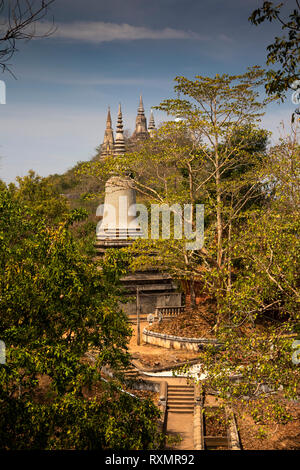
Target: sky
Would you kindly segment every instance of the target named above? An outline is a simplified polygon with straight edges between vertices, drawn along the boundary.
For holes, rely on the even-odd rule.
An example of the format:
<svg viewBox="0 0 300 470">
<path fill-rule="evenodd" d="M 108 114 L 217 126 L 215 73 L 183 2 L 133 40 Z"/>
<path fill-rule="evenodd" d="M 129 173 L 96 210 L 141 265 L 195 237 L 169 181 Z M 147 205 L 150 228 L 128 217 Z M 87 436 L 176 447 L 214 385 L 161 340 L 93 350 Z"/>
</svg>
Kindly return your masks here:
<svg viewBox="0 0 300 470">
<path fill-rule="evenodd" d="M 95 149 L 103 140 L 107 110 L 110 105 L 114 129 L 116 123 L 118 104 L 122 105 L 124 128 L 133 131 L 140 93 L 142 95 L 148 120 L 151 107 L 159 104 L 162 100 L 176 96 L 173 89 L 175 76 L 184 76 L 192 79 L 196 75 L 213 76 L 217 73 L 239 74 L 245 72 L 248 66 L 257 65 L 265 66 L 266 48 L 274 39 L 275 35 L 283 35 L 280 26 L 274 23 L 265 23 L 261 26 L 254 26 L 247 20 L 252 11 L 262 5 L 263 0 L 56 0 L 51 7 L 50 13 L 37 28 L 40 33 L 48 32 L 53 18 L 57 30 L 50 36 L 18 44 L 18 51 L 9 62 L 16 79 L 8 73 L 0 74 L 0 79 L 6 83 L 6 104 L 0 104 L 0 179 L 8 183 L 15 180 L 16 176 L 25 176 L 31 168 L 42 176 L 64 172 L 79 161 L 89 160 L 95 153 Z M 283 104 L 274 103 L 268 106 L 261 126 L 272 131 L 272 142 L 276 142 L 280 133 L 280 122 L 284 121 L 287 129 L 294 107 L 289 96 Z M 154 110 L 156 125 L 163 121 L 167 116 Z M 294 0 L 286 0 L 286 4 L 292 8 Z"/>
</svg>

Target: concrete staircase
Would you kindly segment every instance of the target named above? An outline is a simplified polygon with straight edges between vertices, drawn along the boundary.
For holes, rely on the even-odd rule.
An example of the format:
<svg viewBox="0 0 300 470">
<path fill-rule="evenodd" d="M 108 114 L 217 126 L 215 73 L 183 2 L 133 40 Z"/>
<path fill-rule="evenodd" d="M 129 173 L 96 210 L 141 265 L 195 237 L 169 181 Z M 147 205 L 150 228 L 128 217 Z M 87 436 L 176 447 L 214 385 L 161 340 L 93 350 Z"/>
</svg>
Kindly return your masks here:
<svg viewBox="0 0 300 470">
<path fill-rule="evenodd" d="M 135 380 L 140 378 L 140 374 L 139 372 L 134 365 L 131 365 L 125 369 L 121 369 L 124 374 L 125 378 L 125 380 Z"/>
<path fill-rule="evenodd" d="M 168 388 L 167 405 L 167 409 L 168 413 L 187 413 L 192 414 L 194 411 L 194 386 L 182 385 L 169 385 Z"/>
</svg>

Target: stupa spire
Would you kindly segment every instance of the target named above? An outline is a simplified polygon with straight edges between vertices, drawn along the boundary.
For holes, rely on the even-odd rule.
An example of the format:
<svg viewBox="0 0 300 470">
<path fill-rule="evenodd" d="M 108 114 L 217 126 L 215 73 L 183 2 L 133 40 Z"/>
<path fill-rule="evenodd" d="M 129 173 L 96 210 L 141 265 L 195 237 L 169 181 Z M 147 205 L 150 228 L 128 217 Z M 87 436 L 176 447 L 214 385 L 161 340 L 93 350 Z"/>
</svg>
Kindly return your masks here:
<svg viewBox="0 0 300 470">
<path fill-rule="evenodd" d="M 149 120 L 148 131 L 151 137 L 152 135 L 153 137 L 153 133 L 154 134 L 156 130 L 154 118 L 152 109 L 151 108 L 150 118 Z"/>
<path fill-rule="evenodd" d="M 127 246 L 133 242 L 132 240 L 143 235 L 136 214 L 136 195 L 135 190 L 132 186 L 132 180 L 127 176 L 118 176 L 112 175 L 105 184 L 105 195 L 104 206 L 101 211 L 97 215 L 102 216 L 102 220 L 97 226 L 97 240 L 96 245 L 99 252 L 103 252 L 108 248 L 119 248 L 123 246 Z M 123 124 L 121 104 L 119 104 L 114 151 L 114 156 L 122 156 L 125 152 L 125 145 L 123 131 Z"/>
<path fill-rule="evenodd" d="M 107 115 L 106 126 L 103 143 L 101 147 L 101 157 L 106 157 L 112 155 L 113 155 L 114 149 L 114 139 L 112 126 L 112 122 L 110 110 L 110 107 L 108 107 L 108 111 Z"/>
<path fill-rule="evenodd" d="M 143 104 L 142 95 L 140 95 L 140 100 L 139 104 L 138 113 L 140 115 L 144 115 L 144 108 Z"/>
<path fill-rule="evenodd" d="M 147 121 L 145 115 L 142 97 L 142 95 L 140 95 L 140 97 L 138 111 L 136 119 L 136 125 L 135 130 L 132 137 L 138 139 L 148 138 L 149 134 L 147 128 Z"/>
<path fill-rule="evenodd" d="M 110 110 L 110 107 L 108 107 L 107 119 L 106 124 L 106 128 L 111 128 L 112 126 L 112 122 Z"/>
<path fill-rule="evenodd" d="M 114 150 L 114 155 L 116 156 L 123 155 L 125 152 L 125 145 L 124 138 L 123 123 L 121 107 L 121 104 L 119 104 L 118 114 L 117 123 L 116 136 Z"/>
</svg>

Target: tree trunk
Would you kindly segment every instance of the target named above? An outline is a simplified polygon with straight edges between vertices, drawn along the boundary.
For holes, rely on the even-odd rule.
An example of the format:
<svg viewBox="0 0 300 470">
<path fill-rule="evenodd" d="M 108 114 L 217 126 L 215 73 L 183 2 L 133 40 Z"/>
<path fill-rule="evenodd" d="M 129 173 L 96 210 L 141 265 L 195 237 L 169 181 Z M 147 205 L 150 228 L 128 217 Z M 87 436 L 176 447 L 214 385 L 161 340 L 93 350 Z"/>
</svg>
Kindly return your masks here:
<svg viewBox="0 0 300 470">
<path fill-rule="evenodd" d="M 192 309 L 196 308 L 196 298 L 194 282 L 194 278 L 192 278 L 190 282 L 190 305 Z"/>
<path fill-rule="evenodd" d="M 231 235 L 232 225 L 231 221 L 230 221 L 228 229 L 228 246 L 227 265 L 227 269 L 228 273 L 227 280 L 227 291 L 230 295 L 231 289 Z"/>
</svg>

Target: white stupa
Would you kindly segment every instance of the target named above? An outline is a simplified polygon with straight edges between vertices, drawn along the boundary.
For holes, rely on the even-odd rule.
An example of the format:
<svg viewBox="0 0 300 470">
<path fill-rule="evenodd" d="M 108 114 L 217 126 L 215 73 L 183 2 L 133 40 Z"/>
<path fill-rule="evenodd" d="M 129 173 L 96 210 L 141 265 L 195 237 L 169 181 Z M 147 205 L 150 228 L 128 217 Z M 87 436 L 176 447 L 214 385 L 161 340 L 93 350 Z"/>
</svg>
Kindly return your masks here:
<svg viewBox="0 0 300 470">
<path fill-rule="evenodd" d="M 106 249 L 109 246 L 125 246 L 131 243 L 135 239 L 142 236 L 142 230 L 137 220 L 136 201 L 136 193 L 133 187 L 133 182 L 131 178 L 123 176 L 111 176 L 106 183 L 105 188 L 105 196 L 104 205 L 99 207 L 96 215 L 103 218 L 98 224 L 96 232 L 96 244 L 99 249 L 102 243 Z M 117 157 L 124 155 L 125 151 L 121 105 L 119 105 L 116 135 L 113 154 Z"/>
</svg>

